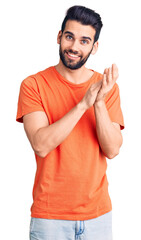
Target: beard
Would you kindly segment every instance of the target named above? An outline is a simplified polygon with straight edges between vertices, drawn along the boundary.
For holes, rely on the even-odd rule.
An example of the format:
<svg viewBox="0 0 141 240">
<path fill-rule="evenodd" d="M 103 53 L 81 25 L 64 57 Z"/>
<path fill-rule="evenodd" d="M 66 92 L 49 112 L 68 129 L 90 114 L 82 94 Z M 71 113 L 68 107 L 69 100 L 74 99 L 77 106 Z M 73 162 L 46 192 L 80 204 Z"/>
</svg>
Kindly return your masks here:
<svg viewBox="0 0 141 240">
<path fill-rule="evenodd" d="M 75 70 L 80 68 L 85 64 L 89 57 L 93 49 L 93 46 L 90 52 L 83 58 L 83 56 L 81 55 L 79 55 L 80 58 L 78 62 L 76 63 L 73 62 L 75 61 L 71 59 L 67 59 L 66 61 L 65 54 L 66 53 L 70 53 L 76 55 L 78 55 L 78 52 L 76 51 L 72 51 L 71 49 L 62 51 L 61 45 L 60 43 L 60 47 L 59 52 L 60 58 L 62 62 L 65 66 L 66 67 L 72 70 Z"/>
</svg>

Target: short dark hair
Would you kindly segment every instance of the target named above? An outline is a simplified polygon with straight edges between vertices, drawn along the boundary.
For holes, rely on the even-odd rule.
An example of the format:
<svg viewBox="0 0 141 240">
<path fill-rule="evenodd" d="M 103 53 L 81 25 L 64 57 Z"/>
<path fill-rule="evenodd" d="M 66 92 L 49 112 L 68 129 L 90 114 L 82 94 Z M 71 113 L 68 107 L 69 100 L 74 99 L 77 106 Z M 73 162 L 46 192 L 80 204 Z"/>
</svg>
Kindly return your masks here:
<svg viewBox="0 0 141 240">
<path fill-rule="evenodd" d="M 84 25 L 91 25 L 96 31 L 94 42 L 96 42 L 98 40 L 103 23 L 102 23 L 100 15 L 93 10 L 90 9 L 83 6 L 73 6 L 68 9 L 65 17 L 62 24 L 61 31 L 63 32 L 65 28 L 67 20 L 75 20 L 79 22 Z"/>
</svg>

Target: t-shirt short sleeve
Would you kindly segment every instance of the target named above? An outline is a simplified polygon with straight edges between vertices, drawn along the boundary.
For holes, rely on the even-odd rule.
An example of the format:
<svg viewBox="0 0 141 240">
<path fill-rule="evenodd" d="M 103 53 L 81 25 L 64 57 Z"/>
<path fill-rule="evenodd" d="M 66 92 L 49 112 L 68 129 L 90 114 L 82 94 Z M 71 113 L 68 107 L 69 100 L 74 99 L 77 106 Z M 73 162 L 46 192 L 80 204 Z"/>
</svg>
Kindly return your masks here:
<svg viewBox="0 0 141 240">
<path fill-rule="evenodd" d="M 29 113 L 37 111 L 44 111 L 44 110 L 41 99 L 37 83 L 35 78 L 30 76 L 30 77 L 27 78 L 21 83 L 19 97 L 18 102 L 18 106 L 16 120 L 17 121 L 22 123 L 23 121 L 23 116 Z"/>
<path fill-rule="evenodd" d="M 117 84 L 115 84 L 112 89 L 107 95 L 105 99 L 106 107 L 108 111 L 111 121 L 119 124 L 122 131 L 123 128 L 124 130 L 124 121 L 122 112 L 120 104 L 120 99 L 119 88 Z"/>
</svg>

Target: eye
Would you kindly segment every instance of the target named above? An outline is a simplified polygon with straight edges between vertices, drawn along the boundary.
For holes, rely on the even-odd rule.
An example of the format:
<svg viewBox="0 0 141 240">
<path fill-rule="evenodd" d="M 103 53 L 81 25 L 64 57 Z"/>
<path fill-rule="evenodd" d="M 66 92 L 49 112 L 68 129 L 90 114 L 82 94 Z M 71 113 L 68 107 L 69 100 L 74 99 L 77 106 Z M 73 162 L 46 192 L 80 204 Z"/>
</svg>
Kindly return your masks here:
<svg viewBox="0 0 141 240">
<path fill-rule="evenodd" d="M 71 35 L 67 35 L 66 38 L 66 39 L 71 40 L 72 40 L 72 36 Z"/>
<path fill-rule="evenodd" d="M 89 43 L 87 40 L 81 40 L 81 42 L 84 46 L 85 45 Z"/>
</svg>

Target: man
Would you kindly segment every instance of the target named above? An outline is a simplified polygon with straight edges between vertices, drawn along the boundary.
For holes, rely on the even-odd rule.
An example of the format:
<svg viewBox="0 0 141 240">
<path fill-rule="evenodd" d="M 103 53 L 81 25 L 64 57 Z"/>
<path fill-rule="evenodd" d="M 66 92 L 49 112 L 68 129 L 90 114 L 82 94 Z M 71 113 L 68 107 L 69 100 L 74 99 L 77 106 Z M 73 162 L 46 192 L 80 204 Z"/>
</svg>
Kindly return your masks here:
<svg viewBox="0 0 141 240">
<path fill-rule="evenodd" d="M 62 29 L 58 32 L 57 42 L 60 46 L 60 59 L 59 63 L 27 78 L 22 82 L 19 97 L 17 117 L 17 121 L 24 123 L 24 128 L 35 154 L 37 165 L 37 169 L 33 191 L 33 204 L 31 208 L 30 240 L 63 240 L 67 239 L 112 240 L 112 208 L 110 198 L 108 192 L 108 183 L 106 175 L 106 167 L 107 169 L 106 157 L 112 159 L 117 155 L 122 144 L 122 136 L 120 130 L 124 128 L 123 118 L 120 103 L 119 90 L 116 81 L 118 77 L 118 69 L 115 64 L 105 70 L 103 75 L 95 71 L 86 68 L 85 64 L 90 54 L 95 54 L 98 48 L 98 40 L 102 24 L 101 19 L 99 14 L 92 10 L 81 6 L 75 6 L 68 9 L 67 14 L 62 24 Z"/>
</svg>

